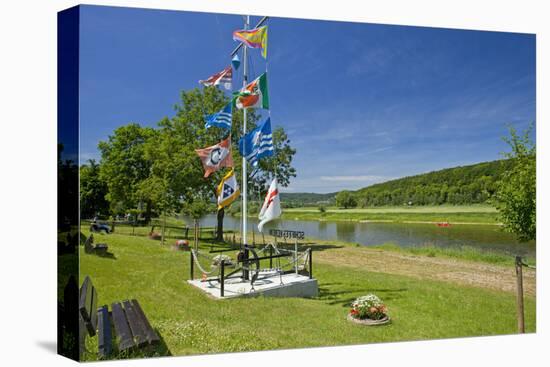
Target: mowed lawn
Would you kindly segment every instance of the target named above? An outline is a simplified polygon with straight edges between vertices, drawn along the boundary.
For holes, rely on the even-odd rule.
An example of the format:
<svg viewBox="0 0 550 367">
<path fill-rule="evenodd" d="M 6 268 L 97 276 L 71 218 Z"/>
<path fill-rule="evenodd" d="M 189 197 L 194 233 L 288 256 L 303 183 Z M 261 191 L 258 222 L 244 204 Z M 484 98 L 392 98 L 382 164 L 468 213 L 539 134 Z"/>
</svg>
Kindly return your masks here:
<svg viewBox="0 0 550 367">
<path fill-rule="evenodd" d="M 505 334 L 516 333 L 516 318 L 515 297 L 513 293 L 457 285 L 440 281 L 420 280 L 406 276 L 372 272 L 353 268 L 314 263 L 314 276 L 319 280 L 320 296 L 314 299 L 284 298 L 266 298 L 215 300 L 209 298 L 185 282 L 189 276 L 189 252 L 174 251 L 171 246 L 175 239 L 169 239 L 163 248 L 160 243 L 142 236 L 133 236 L 115 233 L 110 235 L 95 235 L 96 241 L 108 243 L 112 257 L 104 257 L 88 254 L 80 246 L 80 283 L 88 274 L 97 288 L 100 305 L 133 298 L 138 299 L 153 327 L 157 329 L 163 341 L 162 346 L 149 355 L 180 355 L 289 348 L 312 347 L 411 340 Z M 353 324 L 346 320 L 350 302 L 357 297 L 373 292 L 386 302 L 392 321 L 388 326 L 366 327 Z M 526 298 L 526 330 L 535 332 L 535 298 Z M 83 356 L 88 360 L 96 358 L 97 337 L 89 338 L 86 344 L 90 351 Z M 325 246 L 318 251 L 332 251 Z"/>
<path fill-rule="evenodd" d="M 332 207 L 328 207 L 324 213 L 320 212 L 319 208 L 315 207 L 291 208 L 286 208 L 283 213 L 283 219 L 350 221 L 376 221 L 409 222 L 443 222 L 447 221 L 453 223 L 473 223 L 498 224 L 498 212 L 496 208 L 486 205 L 478 205 L 465 205 L 417 206 L 399 206 L 385 207 L 351 208 L 347 209 Z"/>
</svg>

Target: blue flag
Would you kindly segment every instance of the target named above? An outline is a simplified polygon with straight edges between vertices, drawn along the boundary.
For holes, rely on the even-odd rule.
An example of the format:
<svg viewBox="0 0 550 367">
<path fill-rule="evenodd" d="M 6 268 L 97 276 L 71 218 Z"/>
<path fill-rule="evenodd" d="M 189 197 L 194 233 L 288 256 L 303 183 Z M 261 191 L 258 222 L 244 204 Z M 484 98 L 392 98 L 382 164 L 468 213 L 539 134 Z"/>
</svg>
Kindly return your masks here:
<svg viewBox="0 0 550 367">
<path fill-rule="evenodd" d="M 245 157 L 250 164 L 254 167 L 256 167 L 259 159 L 273 155 L 273 144 L 270 118 L 267 118 L 264 123 L 259 126 L 255 129 L 251 131 L 239 140 L 239 151 L 241 156 Z"/>
<path fill-rule="evenodd" d="M 205 129 L 210 127 L 215 126 L 223 128 L 231 129 L 232 119 L 232 103 L 229 103 L 220 111 L 214 114 L 208 115 L 205 116 L 206 120 Z"/>
</svg>

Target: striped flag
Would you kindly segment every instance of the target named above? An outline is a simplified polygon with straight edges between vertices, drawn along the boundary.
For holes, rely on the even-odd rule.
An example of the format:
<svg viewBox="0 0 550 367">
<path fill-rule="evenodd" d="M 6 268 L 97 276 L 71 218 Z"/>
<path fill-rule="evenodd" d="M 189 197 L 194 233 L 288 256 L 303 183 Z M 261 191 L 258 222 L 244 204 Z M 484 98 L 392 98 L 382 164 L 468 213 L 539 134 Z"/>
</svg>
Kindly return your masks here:
<svg viewBox="0 0 550 367">
<path fill-rule="evenodd" d="M 232 86 L 232 66 L 230 65 L 221 71 L 211 76 L 205 80 L 199 80 L 199 83 L 205 86 L 216 86 L 222 84 L 227 90 L 231 90 Z"/>
<path fill-rule="evenodd" d="M 218 112 L 214 114 L 208 115 L 205 116 L 206 120 L 205 129 L 214 126 L 224 128 L 231 129 L 232 119 L 232 108 L 233 102 L 228 103 L 223 109 Z"/>
<path fill-rule="evenodd" d="M 258 164 L 258 160 L 264 157 L 272 156 L 274 151 L 270 118 L 267 118 L 263 124 L 251 131 L 239 140 L 239 153 L 255 168 Z"/>
<path fill-rule="evenodd" d="M 243 43 L 250 48 L 262 48 L 262 55 L 264 59 L 267 57 L 267 26 L 263 26 L 261 27 L 249 30 L 238 30 L 233 32 L 233 38 L 235 41 L 239 41 Z"/>
</svg>

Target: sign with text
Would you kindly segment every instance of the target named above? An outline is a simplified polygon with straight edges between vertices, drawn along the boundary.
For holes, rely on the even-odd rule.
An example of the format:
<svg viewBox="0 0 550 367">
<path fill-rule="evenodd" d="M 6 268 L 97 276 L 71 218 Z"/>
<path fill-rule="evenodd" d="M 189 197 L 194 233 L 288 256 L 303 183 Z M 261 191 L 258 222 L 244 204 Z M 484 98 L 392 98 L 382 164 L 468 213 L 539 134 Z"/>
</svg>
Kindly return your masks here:
<svg viewBox="0 0 550 367">
<path fill-rule="evenodd" d="M 305 235 L 305 232 L 303 231 L 282 230 L 278 229 L 269 229 L 269 234 L 275 237 L 291 239 L 304 239 Z"/>
</svg>

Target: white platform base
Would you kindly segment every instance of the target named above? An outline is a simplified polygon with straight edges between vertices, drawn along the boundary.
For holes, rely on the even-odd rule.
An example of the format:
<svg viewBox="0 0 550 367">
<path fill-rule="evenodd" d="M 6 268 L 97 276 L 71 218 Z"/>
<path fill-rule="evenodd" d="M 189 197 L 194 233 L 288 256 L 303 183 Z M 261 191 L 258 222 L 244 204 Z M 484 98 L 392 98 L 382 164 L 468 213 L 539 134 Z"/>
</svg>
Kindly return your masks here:
<svg viewBox="0 0 550 367">
<path fill-rule="evenodd" d="M 309 277 L 293 273 L 281 275 L 275 275 L 264 279 L 264 274 L 260 275 L 258 280 L 254 284 L 254 290 L 249 282 L 243 282 L 241 278 L 233 278 L 225 280 L 224 289 L 224 297 L 222 298 L 220 294 L 220 283 L 215 279 L 208 279 L 204 281 L 200 279 L 188 280 L 189 284 L 198 288 L 206 293 L 216 299 L 222 299 L 240 297 L 252 297 L 256 296 L 277 297 L 298 297 L 309 298 L 318 296 L 318 285 L 316 279 L 310 279 Z"/>
</svg>

